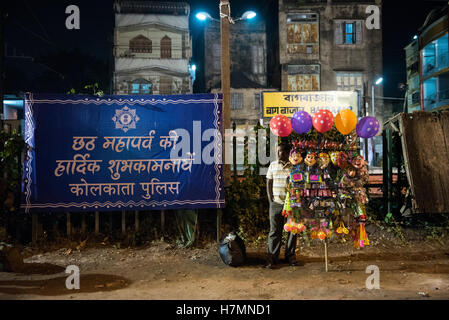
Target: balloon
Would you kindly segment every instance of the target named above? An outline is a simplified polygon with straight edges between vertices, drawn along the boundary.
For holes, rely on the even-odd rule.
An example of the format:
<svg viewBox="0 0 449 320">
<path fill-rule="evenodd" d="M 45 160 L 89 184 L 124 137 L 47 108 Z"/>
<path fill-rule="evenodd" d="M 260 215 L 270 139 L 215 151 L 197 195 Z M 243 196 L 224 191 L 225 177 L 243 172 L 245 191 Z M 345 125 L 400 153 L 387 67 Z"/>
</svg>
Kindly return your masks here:
<svg viewBox="0 0 449 320">
<path fill-rule="evenodd" d="M 374 136 L 378 133 L 380 125 L 378 121 L 375 117 L 367 116 L 363 118 L 357 123 L 356 130 L 356 132 L 360 137 L 365 138 L 370 138 Z"/>
<path fill-rule="evenodd" d="M 299 111 L 295 112 L 291 120 L 292 129 L 296 132 L 296 133 L 301 134 L 309 132 L 313 125 L 312 121 L 312 117 L 305 111 Z"/>
<path fill-rule="evenodd" d="M 330 130 L 332 127 L 334 119 L 333 120 L 333 115 L 330 111 L 326 110 L 320 110 L 314 114 L 313 119 L 313 126 L 318 132 L 323 133 Z"/>
<path fill-rule="evenodd" d="M 357 118 L 354 112 L 348 109 L 344 110 L 343 110 L 338 113 L 335 119 L 335 125 L 338 131 L 344 135 L 346 135 L 352 132 L 356 127 L 357 122 Z"/>
<path fill-rule="evenodd" d="M 290 119 L 283 115 L 277 115 L 271 119 L 270 122 L 270 129 L 272 133 L 276 136 L 285 137 L 289 135 L 291 133 L 292 129 Z"/>
</svg>

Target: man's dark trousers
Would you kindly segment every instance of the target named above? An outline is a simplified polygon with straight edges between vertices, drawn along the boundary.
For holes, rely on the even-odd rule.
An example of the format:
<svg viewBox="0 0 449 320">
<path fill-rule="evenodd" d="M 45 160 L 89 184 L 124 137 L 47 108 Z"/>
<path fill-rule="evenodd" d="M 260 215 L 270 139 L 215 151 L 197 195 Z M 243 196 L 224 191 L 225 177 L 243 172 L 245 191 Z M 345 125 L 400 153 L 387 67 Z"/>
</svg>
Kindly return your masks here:
<svg viewBox="0 0 449 320">
<path fill-rule="evenodd" d="M 270 231 L 268 237 L 268 258 L 270 262 L 275 263 L 279 256 L 281 247 L 282 239 L 282 235 L 284 224 L 285 219 L 282 215 L 283 205 L 279 204 L 275 202 L 271 202 L 269 211 L 270 223 Z M 287 261 L 293 257 L 295 257 L 295 251 L 296 247 L 297 235 L 290 232 L 286 243 L 285 256 Z"/>
</svg>

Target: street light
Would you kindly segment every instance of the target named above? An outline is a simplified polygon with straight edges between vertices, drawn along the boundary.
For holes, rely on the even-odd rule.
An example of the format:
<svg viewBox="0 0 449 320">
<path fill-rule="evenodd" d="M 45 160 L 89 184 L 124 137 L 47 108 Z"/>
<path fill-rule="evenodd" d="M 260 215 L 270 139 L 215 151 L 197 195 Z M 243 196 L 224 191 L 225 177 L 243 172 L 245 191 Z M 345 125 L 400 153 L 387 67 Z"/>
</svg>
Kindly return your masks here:
<svg viewBox="0 0 449 320">
<path fill-rule="evenodd" d="M 229 185 L 231 179 L 230 164 L 225 163 L 226 158 L 225 155 L 225 129 L 231 129 L 230 92 L 230 61 L 229 38 L 229 34 L 230 24 L 240 20 L 249 20 L 254 18 L 257 14 L 253 11 L 247 11 L 239 18 L 234 21 L 231 16 L 229 0 L 221 0 L 219 6 L 220 20 L 214 19 L 211 15 L 206 12 L 198 12 L 195 17 L 201 21 L 209 20 L 220 21 L 221 49 L 221 89 L 223 96 L 223 115 L 222 138 L 222 159 L 224 175 L 224 182 L 225 186 Z"/>
<path fill-rule="evenodd" d="M 375 110 L 374 106 L 375 102 L 374 91 L 375 85 L 378 85 L 382 83 L 383 81 L 383 77 L 379 77 L 375 82 L 376 83 L 372 85 L 372 114 L 371 116 L 375 117 Z"/>
<path fill-rule="evenodd" d="M 371 110 L 372 108 L 371 116 L 374 117 L 375 117 L 375 86 L 380 85 L 383 81 L 383 77 L 378 77 L 374 82 L 374 83 L 372 86 L 372 103 Z M 371 162 L 371 165 L 374 165 L 374 159 L 375 151 L 374 138 L 373 138 L 368 141 L 368 145 L 371 144 L 371 161 L 367 160 L 369 161 L 367 162 Z"/>
</svg>

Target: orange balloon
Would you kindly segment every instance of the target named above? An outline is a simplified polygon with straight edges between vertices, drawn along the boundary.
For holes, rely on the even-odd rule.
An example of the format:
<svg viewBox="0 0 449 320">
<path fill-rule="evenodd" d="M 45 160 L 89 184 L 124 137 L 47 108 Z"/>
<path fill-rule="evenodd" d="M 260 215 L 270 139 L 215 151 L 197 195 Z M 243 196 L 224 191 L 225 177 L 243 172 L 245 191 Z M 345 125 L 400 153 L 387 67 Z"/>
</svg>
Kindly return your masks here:
<svg viewBox="0 0 449 320">
<path fill-rule="evenodd" d="M 353 131 L 356 127 L 357 122 L 357 118 L 354 112 L 348 109 L 347 109 L 340 111 L 337 115 L 335 119 L 335 125 L 338 131 L 344 135 L 346 135 Z"/>
</svg>

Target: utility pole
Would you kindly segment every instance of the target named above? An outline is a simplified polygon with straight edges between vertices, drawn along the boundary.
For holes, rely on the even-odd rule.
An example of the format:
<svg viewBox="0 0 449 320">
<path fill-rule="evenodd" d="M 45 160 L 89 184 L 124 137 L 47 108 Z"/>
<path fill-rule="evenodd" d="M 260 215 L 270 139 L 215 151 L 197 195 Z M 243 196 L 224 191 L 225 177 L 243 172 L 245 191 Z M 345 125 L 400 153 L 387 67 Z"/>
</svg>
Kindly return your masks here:
<svg viewBox="0 0 449 320">
<path fill-rule="evenodd" d="M 222 143 L 222 158 L 224 178 L 224 184 L 228 185 L 231 179 L 230 164 L 226 164 L 225 147 L 225 137 L 226 129 L 230 129 L 230 114 L 231 116 L 230 107 L 230 63 L 229 40 L 230 20 L 231 22 L 229 0 L 222 0 L 220 3 L 220 21 L 221 43 L 221 88 L 223 96 L 223 104 L 222 102 L 223 110 Z"/>
</svg>

